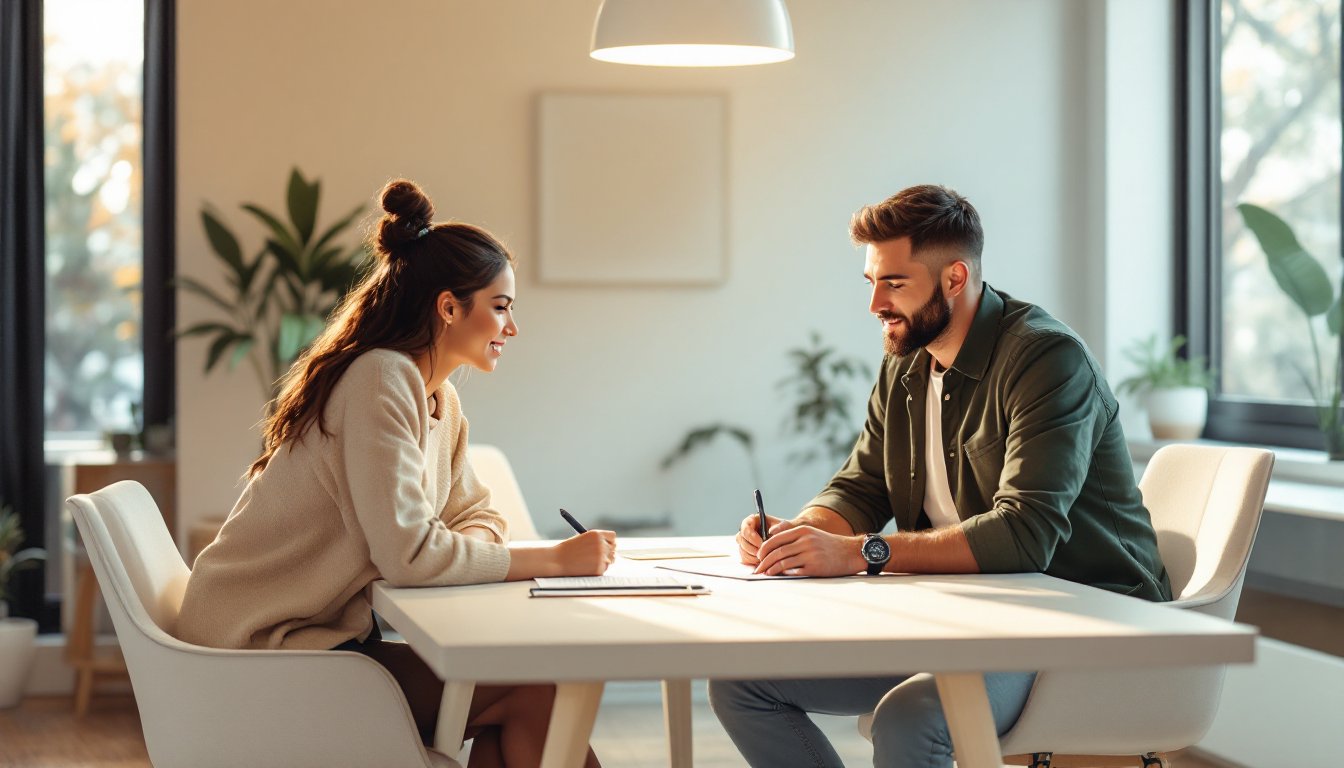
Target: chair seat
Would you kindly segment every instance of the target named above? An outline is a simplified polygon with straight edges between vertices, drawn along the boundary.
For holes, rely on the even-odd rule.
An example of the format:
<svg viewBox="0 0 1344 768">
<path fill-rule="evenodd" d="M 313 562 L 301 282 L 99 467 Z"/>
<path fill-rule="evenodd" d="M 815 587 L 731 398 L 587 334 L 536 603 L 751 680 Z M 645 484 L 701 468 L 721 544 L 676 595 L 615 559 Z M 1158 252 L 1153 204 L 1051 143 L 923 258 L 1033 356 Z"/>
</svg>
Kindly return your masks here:
<svg viewBox="0 0 1344 768">
<path fill-rule="evenodd" d="M 1183 749 L 1198 742 L 1209 729 L 1217 710 L 1224 672 L 1223 666 L 1097 670 L 1051 670 L 1039 672 L 1020 718 L 999 744 L 1005 756 L 1051 752 L 1068 756 L 1106 756 L 1109 761 L 1086 757 L 1098 766 L 1119 764 L 1111 756 L 1143 756 Z M 1230 620 L 1234 618 L 1274 459 L 1269 451 L 1250 448 L 1176 444 L 1165 446 L 1153 455 L 1139 484 L 1175 597 L 1170 606 Z M 864 738 L 872 741 L 872 714 L 860 716 L 857 729 Z"/>
</svg>

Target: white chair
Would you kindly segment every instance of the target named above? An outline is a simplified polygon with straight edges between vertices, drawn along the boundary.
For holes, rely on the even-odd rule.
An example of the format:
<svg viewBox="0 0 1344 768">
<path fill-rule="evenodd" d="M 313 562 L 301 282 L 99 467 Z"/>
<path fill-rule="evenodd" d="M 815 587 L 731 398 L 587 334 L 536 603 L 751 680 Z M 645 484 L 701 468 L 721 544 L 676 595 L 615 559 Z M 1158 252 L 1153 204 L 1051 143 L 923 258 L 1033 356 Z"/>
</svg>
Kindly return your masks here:
<svg viewBox="0 0 1344 768">
<path fill-rule="evenodd" d="M 537 540 L 541 538 L 533 522 L 512 469 L 504 453 L 493 445 L 473 444 L 468 447 L 468 458 L 478 479 L 491 491 L 492 507 L 504 516 L 509 526 L 511 540 Z"/>
<path fill-rule="evenodd" d="M 1165 752 L 1186 748 L 1202 739 L 1216 716 L 1225 666 L 1080 671 L 1051 671 L 1039 673 L 1020 719 L 1000 741 L 1006 763 L 1054 768 L 1163 765 Z M 1198 445 L 1168 445 L 1155 452 L 1139 484 L 1157 534 L 1158 546 L 1170 579 L 1174 599 L 1169 605 L 1230 620 L 1234 618 L 1259 522 L 1274 457 L 1268 450 Z M 871 740 L 871 714 L 860 717 L 859 732 Z"/>
<path fill-rule="evenodd" d="M 395 680 L 381 665 L 358 653 L 329 651 L 236 651 L 207 648 L 181 642 L 171 635 L 189 573 L 152 498 L 140 484 L 124 480 L 91 494 L 72 496 L 68 501 L 107 603 L 134 690 L 150 760 L 158 768 L 203 768 L 240 766 L 328 767 L 414 766 L 418 768 L 461 768 L 457 762 L 422 746 L 407 703 Z"/>
</svg>

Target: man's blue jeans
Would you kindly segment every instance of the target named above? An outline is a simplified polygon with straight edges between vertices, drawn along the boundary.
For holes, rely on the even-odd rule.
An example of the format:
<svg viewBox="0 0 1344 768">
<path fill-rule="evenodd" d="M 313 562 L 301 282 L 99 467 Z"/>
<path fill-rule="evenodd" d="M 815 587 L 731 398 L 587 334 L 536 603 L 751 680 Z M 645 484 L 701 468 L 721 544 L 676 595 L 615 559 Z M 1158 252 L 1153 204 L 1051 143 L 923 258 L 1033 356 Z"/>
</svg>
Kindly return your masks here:
<svg viewBox="0 0 1344 768">
<path fill-rule="evenodd" d="M 759 681 L 709 681 L 709 704 L 743 756 L 754 768 L 789 768 L 793 767 L 844 768 L 830 742 L 806 714 L 812 712 L 833 715 L 858 715 L 873 712 L 874 767 L 881 768 L 951 768 L 953 764 L 951 740 L 932 674 L 894 677 Z M 1036 673 L 995 673 L 984 676 L 994 722 L 1000 736 L 1007 732 L 1020 716 Z"/>
</svg>

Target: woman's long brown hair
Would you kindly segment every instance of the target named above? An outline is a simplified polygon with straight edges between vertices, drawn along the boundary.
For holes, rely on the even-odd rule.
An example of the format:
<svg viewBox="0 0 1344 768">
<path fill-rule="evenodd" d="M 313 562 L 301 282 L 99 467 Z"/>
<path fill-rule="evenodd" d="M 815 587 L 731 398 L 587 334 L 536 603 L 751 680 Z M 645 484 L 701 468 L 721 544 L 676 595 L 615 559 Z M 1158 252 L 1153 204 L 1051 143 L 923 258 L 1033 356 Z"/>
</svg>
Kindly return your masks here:
<svg viewBox="0 0 1344 768">
<path fill-rule="evenodd" d="M 258 475 L 281 446 L 299 441 L 314 422 L 325 436 L 323 412 L 334 386 L 355 358 L 371 349 L 392 349 L 416 356 L 433 350 L 440 330 L 433 308 L 440 293 L 449 290 L 467 314 L 471 311 L 473 294 L 490 284 L 513 260 L 507 249 L 485 230 L 463 223 L 432 224 L 433 206 L 427 196 L 412 181 L 398 180 L 387 183 L 379 197 L 385 214 L 377 224 L 370 239 L 377 261 L 334 311 L 326 328 L 284 375 L 272 415 L 265 421 L 263 453 L 249 468 L 248 477 Z"/>
</svg>

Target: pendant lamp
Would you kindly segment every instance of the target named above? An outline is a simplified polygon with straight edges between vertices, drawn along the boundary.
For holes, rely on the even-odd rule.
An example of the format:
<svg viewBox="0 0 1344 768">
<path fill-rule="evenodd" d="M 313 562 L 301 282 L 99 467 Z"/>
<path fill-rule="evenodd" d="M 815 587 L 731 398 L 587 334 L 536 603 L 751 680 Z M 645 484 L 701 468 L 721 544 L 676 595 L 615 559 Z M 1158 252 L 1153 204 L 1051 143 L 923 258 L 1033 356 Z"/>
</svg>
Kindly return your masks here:
<svg viewBox="0 0 1344 768">
<path fill-rule="evenodd" d="M 602 61 L 635 65 L 695 67 L 752 65 L 785 61 L 794 58 L 791 24 L 783 0 L 603 0 L 594 27 L 590 57 Z"/>
</svg>

